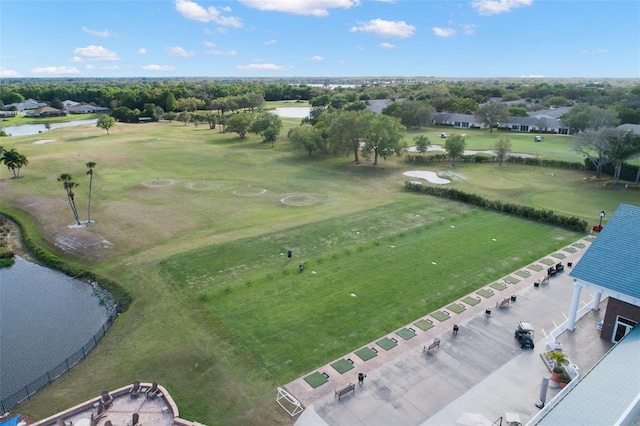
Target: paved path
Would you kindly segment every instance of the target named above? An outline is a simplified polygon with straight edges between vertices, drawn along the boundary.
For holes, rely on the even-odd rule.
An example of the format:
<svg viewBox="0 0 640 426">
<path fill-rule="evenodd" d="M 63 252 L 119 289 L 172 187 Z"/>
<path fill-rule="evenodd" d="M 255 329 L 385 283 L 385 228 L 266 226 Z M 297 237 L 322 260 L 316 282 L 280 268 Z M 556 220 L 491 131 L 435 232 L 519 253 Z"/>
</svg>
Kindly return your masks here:
<svg viewBox="0 0 640 426">
<path fill-rule="evenodd" d="M 465 311 L 441 322 L 428 315 L 435 326 L 425 332 L 411 324 L 407 326 L 416 329 L 417 337 L 405 341 L 394 333 L 387 335 L 398 339 L 398 346 L 386 352 L 373 342 L 367 346 L 379 348 L 378 356 L 365 362 L 352 352 L 344 357 L 353 360 L 355 368 L 341 375 L 328 364 L 317 370 L 330 374 L 329 382 L 314 389 L 301 378 L 286 385 L 287 390 L 307 407 L 295 423 L 299 426 L 337 425 L 453 425 L 462 412 L 479 413 L 494 421 L 507 411 L 519 414 L 523 424 L 539 411 L 536 407 L 541 379 L 550 373 L 539 355 L 545 350 L 546 335 L 563 322 L 571 300 L 573 280 L 568 276 L 569 268 L 551 278 L 550 283 L 535 288 L 533 284 L 544 272 L 533 272 L 529 278 L 516 277 L 521 281 L 500 291 L 493 289 L 495 295 L 474 306 L 465 305 Z M 595 327 L 603 310 L 591 312 L 578 322 L 576 331 L 563 333 L 559 339 L 572 362 L 586 372 L 612 345 L 601 340 Z M 536 330 L 536 350 L 521 349 L 512 335 L 519 320 L 531 321 Z M 334 399 L 334 390 L 356 382 L 358 371 L 368 374 L 364 384 L 340 400 Z M 575 253 L 558 250 L 567 257 L 561 261 L 576 263 L 590 244 L 588 240 L 580 240 Z M 441 348 L 428 354 L 421 349 L 436 337 L 441 339 Z M 514 294 L 517 299 L 508 308 L 497 309 L 495 303 Z M 592 294 L 583 290 L 581 307 L 591 302 Z M 454 323 L 459 325 L 459 333 L 453 336 L 452 327 Z M 558 390 L 550 389 L 547 400 Z M 485 308 L 491 308 L 491 315 L 485 315 Z M 548 255 L 545 259 L 558 260 Z"/>
</svg>

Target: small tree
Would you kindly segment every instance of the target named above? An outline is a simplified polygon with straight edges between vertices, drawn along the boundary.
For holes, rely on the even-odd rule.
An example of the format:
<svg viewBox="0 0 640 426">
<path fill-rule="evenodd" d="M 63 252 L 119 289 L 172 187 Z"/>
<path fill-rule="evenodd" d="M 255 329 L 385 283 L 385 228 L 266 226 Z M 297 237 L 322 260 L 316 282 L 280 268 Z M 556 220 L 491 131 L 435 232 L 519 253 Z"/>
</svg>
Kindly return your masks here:
<svg viewBox="0 0 640 426">
<path fill-rule="evenodd" d="M 179 113 L 177 117 L 178 120 L 183 122 L 184 124 L 185 127 L 189 121 L 190 121 L 192 116 L 191 112 L 187 111 L 183 111 Z"/>
<path fill-rule="evenodd" d="M 100 128 L 106 131 L 107 134 L 109 134 L 109 129 L 113 127 L 114 126 L 116 122 L 115 118 L 106 114 L 100 114 L 97 120 L 96 127 Z"/>
<path fill-rule="evenodd" d="M 67 195 L 70 206 L 75 219 L 78 225 L 81 225 L 78 214 L 74 199 L 75 195 L 72 189 L 78 186 L 78 185 L 73 179 L 71 175 L 66 173 L 64 173 L 59 176 L 57 180 L 62 183 Z"/>
<path fill-rule="evenodd" d="M 507 120 L 509 116 L 508 109 L 505 104 L 498 102 L 491 102 L 480 107 L 477 111 L 475 115 L 476 119 L 477 119 L 487 127 L 489 128 L 491 133 L 494 127 L 502 121 L 503 122 Z"/>
<path fill-rule="evenodd" d="M 423 157 L 426 152 L 427 152 L 429 147 L 431 143 L 427 136 L 421 135 L 416 137 L 415 136 L 414 140 L 416 147 L 417 152 L 419 152 Z"/>
<path fill-rule="evenodd" d="M 452 161 L 452 167 L 455 167 L 455 160 L 463 155 L 466 144 L 465 138 L 458 134 L 453 134 L 447 138 L 445 145 L 445 149 L 448 155 Z"/>
<path fill-rule="evenodd" d="M 509 139 L 505 136 L 501 135 L 494 141 L 493 148 L 496 154 L 496 156 L 499 162 L 499 166 L 501 167 L 506 159 L 508 155 L 511 151 L 511 143 Z"/>
<path fill-rule="evenodd" d="M 250 114 L 246 113 L 237 113 L 226 119 L 225 131 L 229 131 L 233 132 L 238 133 L 241 139 L 244 139 L 251 125 L 253 118 Z"/>
</svg>

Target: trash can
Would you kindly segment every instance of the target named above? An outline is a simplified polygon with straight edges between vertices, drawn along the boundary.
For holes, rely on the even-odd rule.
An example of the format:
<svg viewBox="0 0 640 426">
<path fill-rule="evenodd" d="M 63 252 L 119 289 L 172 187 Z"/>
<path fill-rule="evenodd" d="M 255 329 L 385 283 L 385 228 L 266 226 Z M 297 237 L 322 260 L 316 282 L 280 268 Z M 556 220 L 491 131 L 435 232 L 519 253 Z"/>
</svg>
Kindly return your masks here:
<svg viewBox="0 0 640 426">
<path fill-rule="evenodd" d="M 510 299 L 512 302 L 515 302 L 517 297 L 515 296 L 517 295 L 512 295 Z"/>
<path fill-rule="evenodd" d="M 288 250 L 287 254 L 288 258 L 291 258 L 292 256 L 292 251 L 290 250 Z"/>
</svg>

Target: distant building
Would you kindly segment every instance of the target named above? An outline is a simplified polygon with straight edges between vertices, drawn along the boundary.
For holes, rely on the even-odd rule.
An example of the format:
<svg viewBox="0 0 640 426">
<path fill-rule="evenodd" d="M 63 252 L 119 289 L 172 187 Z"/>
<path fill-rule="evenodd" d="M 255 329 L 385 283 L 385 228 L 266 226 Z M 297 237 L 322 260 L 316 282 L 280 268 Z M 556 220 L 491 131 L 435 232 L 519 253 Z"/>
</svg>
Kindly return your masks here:
<svg viewBox="0 0 640 426">
<path fill-rule="evenodd" d="M 67 114 L 66 112 L 49 106 L 45 106 L 40 108 L 39 108 L 25 113 L 25 116 L 30 117 L 44 118 L 51 117 L 66 116 Z"/>
<path fill-rule="evenodd" d="M 70 114 L 80 114 L 101 113 L 107 113 L 111 110 L 108 108 L 97 106 L 85 103 L 81 103 L 83 104 L 78 104 L 68 107 L 67 110 Z"/>
</svg>

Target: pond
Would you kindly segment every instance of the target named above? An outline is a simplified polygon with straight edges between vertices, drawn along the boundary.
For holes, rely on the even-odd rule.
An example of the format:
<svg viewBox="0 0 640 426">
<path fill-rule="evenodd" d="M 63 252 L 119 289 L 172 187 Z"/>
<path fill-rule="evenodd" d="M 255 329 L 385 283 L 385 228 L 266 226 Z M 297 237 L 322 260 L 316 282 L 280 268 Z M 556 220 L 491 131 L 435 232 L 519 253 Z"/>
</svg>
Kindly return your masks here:
<svg viewBox="0 0 640 426">
<path fill-rule="evenodd" d="M 21 125 L 4 127 L 3 130 L 10 136 L 20 136 L 33 135 L 48 132 L 44 124 L 25 124 Z M 82 120 L 75 120 L 66 122 L 54 123 L 50 123 L 50 131 L 59 128 L 90 124 L 96 125 L 97 119 L 84 119 Z"/>
<path fill-rule="evenodd" d="M 100 301 L 91 285 L 16 256 L 15 264 L 7 268 L 0 268 L 0 360 L 0 400 L 4 399 L 21 389 L 64 361 L 81 348 L 100 330 L 109 317 L 107 309 Z"/>
</svg>

